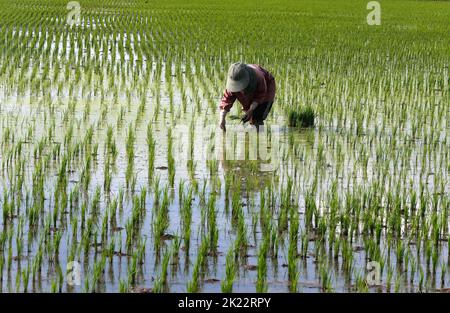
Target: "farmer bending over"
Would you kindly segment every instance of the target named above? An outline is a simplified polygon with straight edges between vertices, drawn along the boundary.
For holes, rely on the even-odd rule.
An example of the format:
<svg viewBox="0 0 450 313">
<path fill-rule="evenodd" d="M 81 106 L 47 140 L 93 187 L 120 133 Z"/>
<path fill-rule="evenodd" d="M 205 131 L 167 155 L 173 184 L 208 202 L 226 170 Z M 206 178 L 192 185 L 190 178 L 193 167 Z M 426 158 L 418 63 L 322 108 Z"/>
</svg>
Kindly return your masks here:
<svg viewBox="0 0 450 313">
<path fill-rule="evenodd" d="M 238 62 L 231 65 L 229 69 L 226 85 L 226 89 L 220 103 L 220 128 L 225 131 L 226 127 L 225 117 L 233 105 L 237 98 L 242 105 L 245 115 L 242 119 L 244 123 L 248 121 L 257 127 L 265 124 L 263 123 L 271 109 L 275 95 L 275 79 L 269 72 L 260 66 L 255 64 L 247 64 Z"/>
</svg>

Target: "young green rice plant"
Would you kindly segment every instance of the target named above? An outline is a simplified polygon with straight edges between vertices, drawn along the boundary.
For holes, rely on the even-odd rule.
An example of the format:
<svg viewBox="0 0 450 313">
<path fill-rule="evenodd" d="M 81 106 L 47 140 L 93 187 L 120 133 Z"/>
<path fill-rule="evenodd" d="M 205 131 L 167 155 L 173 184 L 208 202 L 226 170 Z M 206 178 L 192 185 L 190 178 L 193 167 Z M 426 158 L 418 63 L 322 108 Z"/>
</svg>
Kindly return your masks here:
<svg viewBox="0 0 450 313">
<path fill-rule="evenodd" d="M 400 240 L 398 240 L 397 243 L 396 253 L 397 261 L 400 265 L 402 265 L 404 260 L 405 252 L 405 246 L 404 246 L 402 241 Z"/>
<path fill-rule="evenodd" d="M 231 293 L 233 290 L 233 285 L 237 269 L 235 259 L 235 249 L 232 245 L 227 253 L 226 260 L 226 275 L 221 284 L 221 289 L 223 293 Z"/>
<path fill-rule="evenodd" d="M 169 182 L 172 187 L 174 186 L 175 170 L 175 160 L 173 156 L 173 142 L 172 131 L 170 127 L 168 130 L 167 140 L 168 148 L 167 147 L 168 168 Z"/>
<path fill-rule="evenodd" d="M 209 243 L 208 238 L 204 237 L 198 251 L 196 262 L 195 262 L 191 280 L 187 283 L 187 292 L 192 293 L 198 292 L 200 287 L 200 281 L 199 281 L 204 270 L 206 263 L 207 252 L 209 247 Z"/>
<path fill-rule="evenodd" d="M 199 276 L 199 266 L 197 262 L 194 266 L 192 277 L 190 281 L 188 282 L 187 287 L 187 292 L 192 293 L 198 292 L 199 288 L 199 280 L 198 282 Z"/>
<path fill-rule="evenodd" d="M 13 230 L 11 227 L 8 232 L 9 241 L 8 254 L 7 268 L 8 272 L 11 271 L 12 264 L 13 258 L 13 247 L 12 242 L 13 234 Z"/>
<path fill-rule="evenodd" d="M 332 278 L 330 268 L 328 268 L 324 260 L 323 260 L 320 265 L 319 270 L 319 276 L 321 284 L 322 290 L 326 292 L 331 292 L 333 291 L 332 284 Z"/>
<path fill-rule="evenodd" d="M 390 292 L 392 281 L 393 274 L 393 270 L 389 264 L 387 272 L 386 284 L 386 288 L 387 292 Z"/>
<path fill-rule="evenodd" d="M 394 287 L 394 291 L 395 293 L 399 293 L 400 291 L 402 276 L 401 274 L 398 274 L 395 281 Z"/>
<path fill-rule="evenodd" d="M 56 231 L 54 235 L 54 239 L 53 244 L 54 244 L 53 248 L 54 254 L 54 259 L 57 263 L 58 262 L 59 254 L 60 245 L 62 237 L 62 232 L 60 231 Z"/>
<path fill-rule="evenodd" d="M 153 229 L 155 238 L 155 247 L 158 251 L 161 242 L 161 238 L 165 235 L 167 230 L 169 226 L 169 214 L 168 210 L 170 202 L 169 197 L 169 192 L 167 186 L 164 190 L 163 200 L 160 207 L 156 213 L 156 219 L 153 225 Z"/>
<path fill-rule="evenodd" d="M 181 217 L 182 221 L 181 222 L 181 226 L 183 234 L 184 248 L 187 256 L 189 254 L 190 242 L 191 232 L 192 214 L 192 210 L 193 192 L 192 188 L 189 188 L 188 192 L 187 190 L 187 195 L 183 196 L 183 201 Z"/>
<path fill-rule="evenodd" d="M 110 269 L 112 266 L 113 262 L 113 258 L 115 254 L 116 239 L 114 238 L 113 237 L 109 243 L 107 250 L 107 255 L 109 259 Z"/>
<path fill-rule="evenodd" d="M 117 197 L 110 202 L 110 203 L 108 207 L 109 209 L 109 224 L 111 229 L 113 230 L 117 225 L 117 214 L 118 202 Z"/>
<path fill-rule="evenodd" d="M 155 149 L 156 143 L 153 137 L 153 130 L 152 125 L 150 122 L 147 127 L 147 138 L 146 138 L 148 153 L 148 178 L 149 182 L 150 182 L 153 176 L 154 171 L 155 153 Z"/>
<path fill-rule="evenodd" d="M 410 284 L 413 285 L 415 277 L 416 271 L 417 266 L 416 259 L 412 259 L 410 263 Z"/>
<path fill-rule="evenodd" d="M 165 255 L 164 253 L 163 260 L 161 266 L 161 271 L 160 275 L 155 281 L 154 287 L 153 290 L 158 293 L 163 292 L 166 290 L 167 286 L 167 275 L 169 262 L 171 254 L 170 255 L 170 250 L 166 250 Z"/>
<path fill-rule="evenodd" d="M 51 282 L 51 293 L 57 293 L 58 289 L 58 283 L 56 279 L 53 279 Z"/>
<path fill-rule="evenodd" d="M 137 253 L 133 253 L 131 261 L 128 267 L 128 272 L 127 276 L 128 278 L 128 282 L 133 286 L 136 284 L 138 271 L 137 260 L 138 258 Z"/>
<path fill-rule="evenodd" d="M 238 251 L 241 256 L 241 257 L 245 257 L 247 255 L 248 245 L 249 247 L 248 238 L 247 225 L 245 221 L 245 217 L 242 208 L 240 208 L 238 214 L 237 230 L 236 243 L 236 247 L 240 250 Z"/>
<path fill-rule="evenodd" d="M 134 149 L 135 137 L 135 133 L 132 125 L 130 123 L 127 134 L 126 147 L 127 162 L 126 177 L 126 187 L 131 189 L 132 185 L 132 181 L 134 173 L 134 161 L 135 153 Z"/>
<path fill-rule="evenodd" d="M 317 209 L 315 201 L 315 192 L 313 188 L 311 191 L 306 194 L 305 199 L 305 225 L 308 229 L 313 227 L 313 217 L 318 215 L 317 214 Z"/>
<path fill-rule="evenodd" d="M 213 256 L 217 254 L 217 249 L 219 237 L 219 232 L 217 224 L 216 215 L 215 194 L 211 193 L 209 198 L 208 201 L 207 208 L 208 206 L 208 226 L 209 232 L 210 248 L 210 252 Z"/>
<path fill-rule="evenodd" d="M 231 194 L 232 202 L 232 218 L 233 226 L 236 226 L 236 223 L 238 219 L 239 213 L 242 209 L 241 200 L 241 188 L 240 181 L 236 179 L 235 183 L 236 183 L 232 191 L 232 196 Z"/>
<path fill-rule="evenodd" d="M 112 179 L 111 170 L 110 159 L 109 154 L 106 158 L 104 168 L 104 181 L 103 186 L 106 193 L 109 193 L 111 189 L 111 183 Z"/>
<path fill-rule="evenodd" d="M 28 265 L 26 269 L 22 270 L 22 276 L 23 292 L 26 293 L 27 293 L 28 289 L 30 273 L 30 265 Z M 0 281 L 1 283 L 1 279 Z"/>
<path fill-rule="evenodd" d="M 314 126 L 315 113 L 312 107 L 308 105 L 300 107 L 296 109 L 292 109 L 288 111 L 288 122 L 289 126 L 294 127 L 301 127 L 303 128 L 310 127 Z"/>
<path fill-rule="evenodd" d="M 172 273 L 175 275 L 177 268 L 179 264 L 179 254 L 181 243 L 181 239 L 179 235 L 175 235 L 173 239 L 171 254 L 172 254 L 172 261 L 173 269 Z"/>
<path fill-rule="evenodd" d="M 356 291 L 362 293 L 367 293 L 368 291 L 368 285 L 366 280 L 362 274 L 360 273 L 359 272 L 356 276 L 355 281 Z"/>
<path fill-rule="evenodd" d="M 290 211 L 290 218 L 289 237 L 288 260 L 288 276 L 290 283 L 290 287 L 291 291 L 296 292 L 297 288 L 298 275 L 297 266 L 298 249 L 297 246 L 298 241 L 299 221 L 297 209 L 291 206 Z"/>
<path fill-rule="evenodd" d="M 127 281 L 123 280 L 119 280 L 119 292 L 122 293 L 128 293 L 130 289 L 129 283 Z"/>
<path fill-rule="evenodd" d="M 95 190 L 95 191 L 91 204 L 90 212 L 93 217 L 94 218 L 98 217 L 99 214 L 100 216 L 100 210 L 101 194 L 101 190 L 99 186 L 97 186 Z"/>
<path fill-rule="evenodd" d="M 267 292 L 268 288 L 267 279 L 267 265 L 266 261 L 267 253 L 268 246 L 263 244 L 259 249 L 258 254 L 257 276 L 256 287 L 256 292 L 261 293 Z"/>
<path fill-rule="evenodd" d="M 301 250 L 300 254 L 302 258 L 302 259 L 306 260 L 307 255 L 308 251 L 309 240 L 308 236 L 307 231 L 303 231 L 301 235 Z M 336 251 L 340 250 L 338 249 L 334 250 Z"/>
</svg>

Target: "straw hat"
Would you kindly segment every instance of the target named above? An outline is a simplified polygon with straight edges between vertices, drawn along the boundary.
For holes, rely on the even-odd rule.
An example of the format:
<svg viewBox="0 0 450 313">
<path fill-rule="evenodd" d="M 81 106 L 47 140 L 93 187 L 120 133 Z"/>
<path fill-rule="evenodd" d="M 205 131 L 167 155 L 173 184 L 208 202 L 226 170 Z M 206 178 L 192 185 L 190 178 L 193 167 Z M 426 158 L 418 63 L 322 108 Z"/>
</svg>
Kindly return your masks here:
<svg viewBox="0 0 450 313">
<path fill-rule="evenodd" d="M 249 67 L 244 63 L 238 62 L 232 64 L 229 69 L 227 78 L 226 89 L 230 92 L 238 92 L 244 90 L 248 85 L 250 80 Z"/>
</svg>

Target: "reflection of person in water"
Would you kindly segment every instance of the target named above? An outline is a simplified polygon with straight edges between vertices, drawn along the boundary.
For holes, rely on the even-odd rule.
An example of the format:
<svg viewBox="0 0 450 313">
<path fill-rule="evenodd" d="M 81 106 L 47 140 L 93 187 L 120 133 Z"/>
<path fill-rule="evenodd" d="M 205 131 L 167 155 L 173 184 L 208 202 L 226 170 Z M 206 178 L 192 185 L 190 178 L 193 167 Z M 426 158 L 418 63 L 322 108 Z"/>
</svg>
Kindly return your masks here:
<svg viewBox="0 0 450 313">
<path fill-rule="evenodd" d="M 233 105 L 236 99 L 242 104 L 245 115 L 242 119 L 244 123 L 248 121 L 252 125 L 259 127 L 259 125 L 264 125 L 264 121 L 267 117 L 272 107 L 275 95 L 275 80 L 271 73 L 260 66 L 255 64 L 235 63 L 230 66 L 227 79 L 226 88 L 220 104 L 220 128 L 225 131 L 225 117 Z"/>
<path fill-rule="evenodd" d="M 236 136 L 237 133 L 242 133 L 240 127 L 235 133 L 232 127 L 228 133 L 220 138 L 221 142 L 221 146 L 218 157 L 220 159 L 220 163 L 225 175 L 236 175 L 247 188 L 248 191 L 256 191 L 265 186 L 270 182 L 273 177 L 273 171 L 268 171 L 264 170 L 264 165 L 268 165 L 273 160 L 260 158 L 260 148 L 267 151 L 269 159 L 272 151 L 267 147 L 267 143 L 262 143 L 262 136 L 266 136 L 266 132 L 249 132 L 250 135 Z M 252 147 L 249 136 L 257 136 L 253 140 L 256 145 Z M 255 149 L 251 153 L 249 149 Z"/>
</svg>

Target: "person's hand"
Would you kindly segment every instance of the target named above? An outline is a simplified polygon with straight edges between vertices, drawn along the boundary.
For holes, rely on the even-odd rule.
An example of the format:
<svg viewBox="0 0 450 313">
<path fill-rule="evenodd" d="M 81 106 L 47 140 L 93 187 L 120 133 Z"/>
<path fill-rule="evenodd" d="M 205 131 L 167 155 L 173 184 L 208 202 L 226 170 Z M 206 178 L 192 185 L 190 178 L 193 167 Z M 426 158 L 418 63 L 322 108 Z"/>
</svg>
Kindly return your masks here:
<svg viewBox="0 0 450 313">
<path fill-rule="evenodd" d="M 223 110 L 223 111 L 220 112 L 220 118 L 219 127 L 224 131 L 226 131 L 226 126 L 225 117 L 227 113 L 227 112 Z"/>
<path fill-rule="evenodd" d="M 220 122 L 219 127 L 224 131 L 226 131 L 226 126 L 225 119 Z"/>
<path fill-rule="evenodd" d="M 242 117 L 241 121 L 244 123 L 250 121 L 253 115 L 253 113 L 256 108 L 258 104 L 255 102 L 253 102 L 250 106 L 250 107 L 246 112 L 246 114 Z"/>
<path fill-rule="evenodd" d="M 253 114 L 253 110 L 251 110 L 249 109 L 246 113 L 241 119 L 242 122 L 245 123 L 247 122 L 252 118 Z"/>
</svg>

